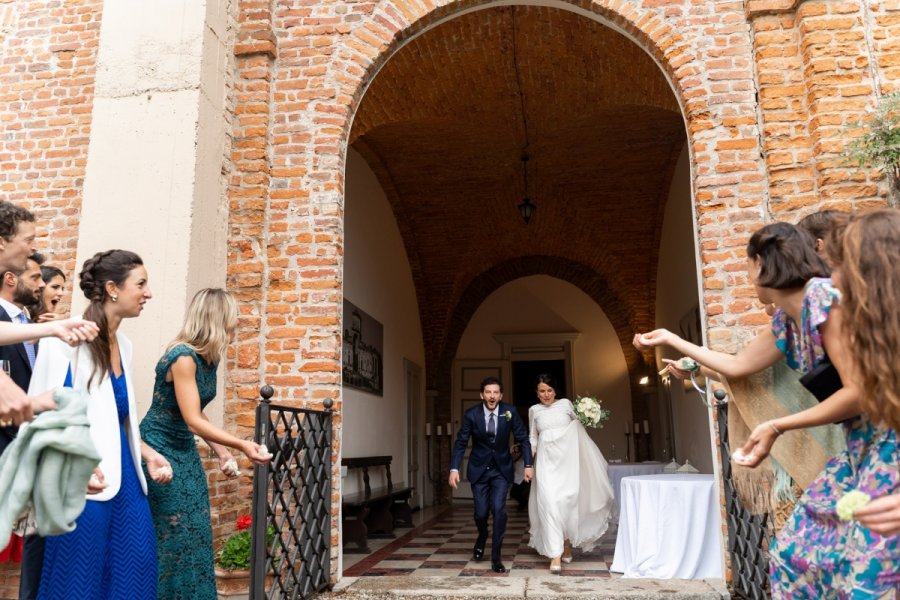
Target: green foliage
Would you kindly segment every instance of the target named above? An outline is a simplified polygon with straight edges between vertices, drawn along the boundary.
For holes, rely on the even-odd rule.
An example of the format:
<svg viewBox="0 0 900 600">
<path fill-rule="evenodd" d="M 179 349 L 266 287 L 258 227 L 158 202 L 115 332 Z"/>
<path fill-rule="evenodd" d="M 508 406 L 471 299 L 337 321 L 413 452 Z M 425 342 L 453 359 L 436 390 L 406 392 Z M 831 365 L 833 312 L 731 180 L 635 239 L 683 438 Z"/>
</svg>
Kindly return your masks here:
<svg viewBox="0 0 900 600">
<path fill-rule="evenodd" d="M 876 109 L 867 125 L 867 130 L 865 134 L 848 145 L 843 154 L 844 159 L 861 167 L 875 167 L 883 170 L 889 177 L 894 179 L 893 184 L 900 176 L 900 91 L 890 95 L 882 97 L 877 104 Z"/>
<path fill-rule="evenodd" d="M 228 570 L 234 570 L 249 569 L 250 561 L 251 538 L 249 529 L 245 529 L 230 536 L 217 554 L 217 563 L 219 567 Z M 266 537 L 266 542 L 267 546 L 271 546 L 275 531 L 271 525 L 267 528 Z"/>
<path fill-rule="evenodd" d="M 221 568 L 228 570 L 245 569 L 249 569 L 251 540 L 250 531 L 246 530 L 231 535 L 219 551 L 217 557 L 218 563 Z"/>
</svg>

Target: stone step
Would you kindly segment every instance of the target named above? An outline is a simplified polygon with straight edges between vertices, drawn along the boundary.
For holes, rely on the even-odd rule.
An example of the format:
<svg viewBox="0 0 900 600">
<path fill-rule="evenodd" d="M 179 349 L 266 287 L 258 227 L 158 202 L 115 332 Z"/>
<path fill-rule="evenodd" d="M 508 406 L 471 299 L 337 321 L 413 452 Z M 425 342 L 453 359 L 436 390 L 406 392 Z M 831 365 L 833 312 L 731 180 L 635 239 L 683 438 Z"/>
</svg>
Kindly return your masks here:
<svg viewBox="0 0 900 600">
<path fill-rule="evenodd" d="M 556 600 L 657 599 L 678 600 L 719 600 L 731 598 L 721 580 L 669 580 L 580 578 L 554 576 L 534 577 L 434 577 L 412 576 L 343 578 L 332 592 L 317 597 L 337 600 L 398 600 L 402 599 L 467 600 Z"/>
</svg>

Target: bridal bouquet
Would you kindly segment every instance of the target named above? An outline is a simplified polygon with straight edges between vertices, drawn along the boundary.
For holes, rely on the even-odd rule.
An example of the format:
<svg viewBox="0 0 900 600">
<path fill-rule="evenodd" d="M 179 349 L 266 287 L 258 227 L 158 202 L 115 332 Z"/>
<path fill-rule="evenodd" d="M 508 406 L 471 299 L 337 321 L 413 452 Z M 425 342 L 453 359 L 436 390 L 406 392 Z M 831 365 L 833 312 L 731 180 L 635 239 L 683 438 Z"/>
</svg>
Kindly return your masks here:
<svg viewBox="0 0 900 600">
<path fill-rule="evenodd" d="M 603 423 L 609 419 L 610 415 L 610 411 L 601 406 L 601 401 L 592 396 L 577 396 L 574 404 L 575 414 L 578 420 L 586 427 L 599 428 L 603 428 Z"/>
</svg>

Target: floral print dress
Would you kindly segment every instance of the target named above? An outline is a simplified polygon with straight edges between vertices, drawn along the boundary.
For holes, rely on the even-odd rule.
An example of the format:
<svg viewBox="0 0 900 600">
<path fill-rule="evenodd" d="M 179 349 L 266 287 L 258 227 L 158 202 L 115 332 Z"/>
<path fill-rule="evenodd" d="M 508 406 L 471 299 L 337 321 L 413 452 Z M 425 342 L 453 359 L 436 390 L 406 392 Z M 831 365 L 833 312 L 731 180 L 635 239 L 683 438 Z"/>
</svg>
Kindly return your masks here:
<svg viewBox="0 0 900 600">
<path fill-rule="evenodd" d="M 853 521 L 847 522 L 838 519 L 835 503 L 848 492 L 857 488 L 874 498 L 900 491 L 900 456 L 896 430 L 877 426 L 861 416 L 843 424 L 848 449 L 828 461 L 824 470 L 803 495 L 787 523 L 778 534 L 770 549 L 770 577 L 773 599 L 820 598 L 856 599 L 897 598 L 900 587 L 900 536 L 879 536 Z M 839 295 L 828 279 L 814 278 L 807 284 L 799 325 L 779 309 L 773 317 L 772 327 L 779 347 L 791 367 L 802 373 L 808 372 L 820 363 L 825 355 L 819 326 L 827 320 L 831 305 L 839 301 Z"/>
</svg>

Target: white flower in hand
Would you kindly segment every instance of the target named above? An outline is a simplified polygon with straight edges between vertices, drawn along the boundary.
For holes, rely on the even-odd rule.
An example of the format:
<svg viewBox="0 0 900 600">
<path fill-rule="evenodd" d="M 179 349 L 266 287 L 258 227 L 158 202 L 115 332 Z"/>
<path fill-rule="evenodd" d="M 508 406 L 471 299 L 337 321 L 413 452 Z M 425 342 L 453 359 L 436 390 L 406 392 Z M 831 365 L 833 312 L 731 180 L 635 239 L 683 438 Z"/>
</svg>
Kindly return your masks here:
<svg viewBox="0 0 900 600">
<path fill-rule="evenodd" d="M 231 457 L 222 464 L 221 467 L 222 472 L 227 476 L 233 478 L 238 476 L 240 472 L 237 461 L 232 457 Z"/>
</svg>

